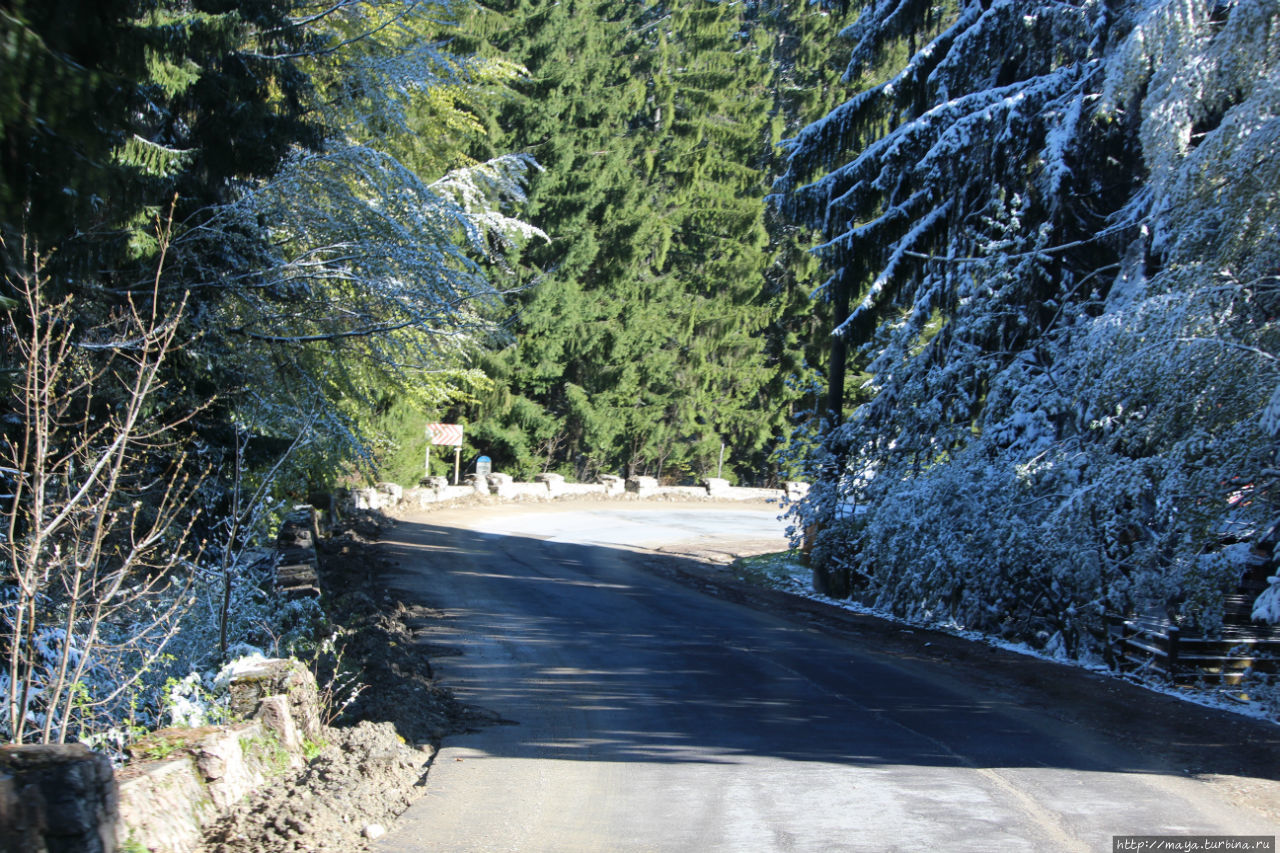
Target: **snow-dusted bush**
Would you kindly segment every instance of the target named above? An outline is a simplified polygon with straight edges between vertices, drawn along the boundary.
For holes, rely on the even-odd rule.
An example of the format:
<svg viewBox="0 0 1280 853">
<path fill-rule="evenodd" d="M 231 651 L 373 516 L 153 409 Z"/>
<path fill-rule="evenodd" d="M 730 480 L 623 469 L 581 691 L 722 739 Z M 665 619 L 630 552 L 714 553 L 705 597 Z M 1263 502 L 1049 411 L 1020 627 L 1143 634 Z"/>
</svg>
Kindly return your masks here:
<svg viewBox="0 0 1280 853">
<path fill-rule="evenodd" d="M 0 732 L 11 741 L 61 742 L 76 736 L 125 702 L 129 692 L 158 660 L 188 599 L 184 569 L 192 555 L 190 507 L 200 480 L 186 464 L 189 441 L 185 415 L 153 411 L 166 389 L 163 368 L 173 349 L 185 299 L 143 308 L 131 299 L 109 322 L 79 331 L 69 303 L 50 300 L 43 258 L 28 250 L 25 268 L 5 274 L 6 286 L 20 298 L 10 303 L 0 333 L 5 351 L 15 357 L 9 411 L 14 414 L 0 440 L 0 473 L 7 488 L 0 509 L 0 647 L 4 652 Z"/>
</svg>

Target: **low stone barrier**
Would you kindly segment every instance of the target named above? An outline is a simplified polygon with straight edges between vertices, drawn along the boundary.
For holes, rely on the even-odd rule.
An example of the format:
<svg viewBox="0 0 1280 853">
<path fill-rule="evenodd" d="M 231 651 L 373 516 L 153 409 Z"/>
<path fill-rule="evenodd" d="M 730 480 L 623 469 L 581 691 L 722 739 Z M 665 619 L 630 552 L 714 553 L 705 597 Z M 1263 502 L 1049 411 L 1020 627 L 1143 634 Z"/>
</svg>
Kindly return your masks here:
<svg viewBox="0 0 1280 853">
<path fill-rule="evenodd" d="M 610 495 L 609 488 L 606 484 L 596 484 L 564 483 L 560 488 L 558 496 L 570 497 L 591 496 L 597 495 L 602 496 Z"/>
<path fill-rule="evenodd" d="M 614 499 L 769 501 L 785 504 L 803 499 L 808 489 L 808 483 L 789 482 L 779 489 L 731 486 L 729 481 L 721 478 L 707 478 L 700 486 L 661 486 L 656 478 L 640 476 L 628 478 L 601 474 L 599 483 L 570 483 L 557 473 L 537 474 L 533 483 L 517 482 L 505 473 L 490 473 L 485 475 L 469 474 L 465 485 L 452 486 L 446 477 L 425 477 L 419 486 L 397 491 L 385 484 L 351 491 L 350 504 L 356 509 L 387 510 L 406 509 L 424 509 L 431 505 L 451 503 L 480 496 L 506 501 L 549 500 L 587 496 Z"/>
<path fill-rule="evenodd" d="M 648 492 L 638 492 L 637 497 L 660 497 L 670 500 L 703 500 L 709 498 L 718 499 L 724 496 L 709 493 L 705 487 L 695 486 L 671 486 L 665 487 L 659 486 Z"/>
<path fill-rule="evenodd" d="M 489 485 L 487 477 L 477 474 L 470 474 L 466 476 L 465 481 L 471 488 L 474 493 L 480 495 L 485 495 L 489 494 Z"/>
<path fill-rule="evenodd" d="M 747 487 L 730 487 L 720 492 L 714 492 L 711 496 L 717 499 L 732 500 L 771 500 L 783 502 L 790 502 L 785 490 Z"/>
</svg>

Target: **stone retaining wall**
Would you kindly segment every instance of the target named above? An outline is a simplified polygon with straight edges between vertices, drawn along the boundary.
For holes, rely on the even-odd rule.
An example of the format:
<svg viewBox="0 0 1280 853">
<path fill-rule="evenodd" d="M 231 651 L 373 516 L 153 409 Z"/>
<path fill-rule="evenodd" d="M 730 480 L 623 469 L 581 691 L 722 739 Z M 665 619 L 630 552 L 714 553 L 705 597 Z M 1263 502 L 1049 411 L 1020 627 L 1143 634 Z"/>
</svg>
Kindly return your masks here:
<svg viewBox="0 0 1280 853">
<path fill-rule="evenodd" d="M 320 586 L 316 548 L 316 539 L 320 536 L 318 512 L 312 506 L 301 506 L 296 508 L 285 517 L 278 532 L 275 547 L 277 555 L 276 577 L 278 589 L 287 597 L 320 596 Z"/>
<path fill-rule="evenodd" d="M 313 675 L 300 663 L 292 660 L 264 660 L 237 674 L 230 684 L 232 709 L 249 709 L 250 719 L 229 725 L 154 731 L 129 749 L 136 759 L 117 774 L 106 757 L 81 744 L 0 746 L 0 849 L 33 853 L 109 853 L 131 843 L 154 853 L 191 853 L 201 847 L 204 830 L 250 793 L 280 774 L 302 767 L 307 742 L 319 735 L 318 693 Z"/>
<path fill-rule="evenodd" d="M 406 489 L 390 482 L 351 491 L 349 505 L 358 510 L 411 510 L 483 496 L 515 501 L 551 500 L 577 497 L 673 500 L 767 500 L 781 503 L 801 499 L 809 484 L 788 482 L 783 489 L 750 488 L 731 486 L 726 479 L 708 478 L 701 486 L 663 486 L 653 477 L 623 478 L 604 474 L 598 484 L 567 483 L 559 474 L 539 474 L 533 483 L 514 482 L 509 474 L 491 473 L 487 475 L 468 475 L 466 484 L 454 486 L 444 477 L 427 477 L 420 486 Z"/>
</svg>

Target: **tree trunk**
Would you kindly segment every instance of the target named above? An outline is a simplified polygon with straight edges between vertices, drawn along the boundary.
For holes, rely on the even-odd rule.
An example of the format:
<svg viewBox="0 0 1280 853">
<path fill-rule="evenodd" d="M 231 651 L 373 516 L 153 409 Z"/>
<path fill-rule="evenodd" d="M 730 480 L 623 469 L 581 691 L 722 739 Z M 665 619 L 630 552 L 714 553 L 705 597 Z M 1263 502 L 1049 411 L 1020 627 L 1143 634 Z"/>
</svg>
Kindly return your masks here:
<svg viewBox="0 0 1280 853">
<path fill-rule="evenodd" d="M 837 331 L 849 316 L 849 287 L 843 267 L 833 278 L 831 296 L 833 311 L 829 371 L 829 390 L 827 408 L 832 425 L 837 424 L 842 420 L 847 356 L 847 343 L 845 335 Z"/>
</svg>

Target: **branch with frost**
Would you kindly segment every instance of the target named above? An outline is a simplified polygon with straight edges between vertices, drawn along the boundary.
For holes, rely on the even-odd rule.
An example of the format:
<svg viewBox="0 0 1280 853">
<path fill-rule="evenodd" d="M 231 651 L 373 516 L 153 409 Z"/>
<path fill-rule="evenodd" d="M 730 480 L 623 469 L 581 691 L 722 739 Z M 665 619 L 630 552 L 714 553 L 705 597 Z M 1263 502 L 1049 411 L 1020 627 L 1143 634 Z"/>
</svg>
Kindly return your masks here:
<svg viewBox="0 0 1280 853">
<path fill-rule="evenodd" d="M 406 329 L 431 337 L 483 325 L 477 309 L 497 296 L 483 265 L 494 245 L 520 245 L 531 239 L 546 239 L 541 231 L 501 212 L 501 207 L 524 201 L 522 182 L 533 163 L 524 157 L 506 157 L 453 172 L 429 186 L 390 156 L 364 146 L 351 146 L 320 155 L 297 155 L 275 179 L 224 210 L 206 228 L 183 237 L 190 240 L 221 239 L 219 254 L 237 247 L 226 235 L 247 234 L 250 251 L 261 245 L 262 235 L 273 248 L 266 257 L 248 258 L 243 266 L 257 270 L 255 280 L 227 279 L 205 281 L 202 286 L 223 288 L 238 304 L 232 330 L 264 341 L 302 343 L 379 336 Z"/>
<path fill-rule="evenodd" d="M 864 322 L 866 316 L 879 308 L 884 293 L 897 272 L 897 266 L 901 261 L 908 249 L 930 232 L 933 227 L 947 216 L 950 211 L 952 203 L 948 200 L 919 218 L 905 236 L 897 241 L 884 268 L 871 285 L 859 305 L 851 312 L 849 317 L 832 333 L 838 335 L 845 334 L 846 330 Z"/>
</svg>

